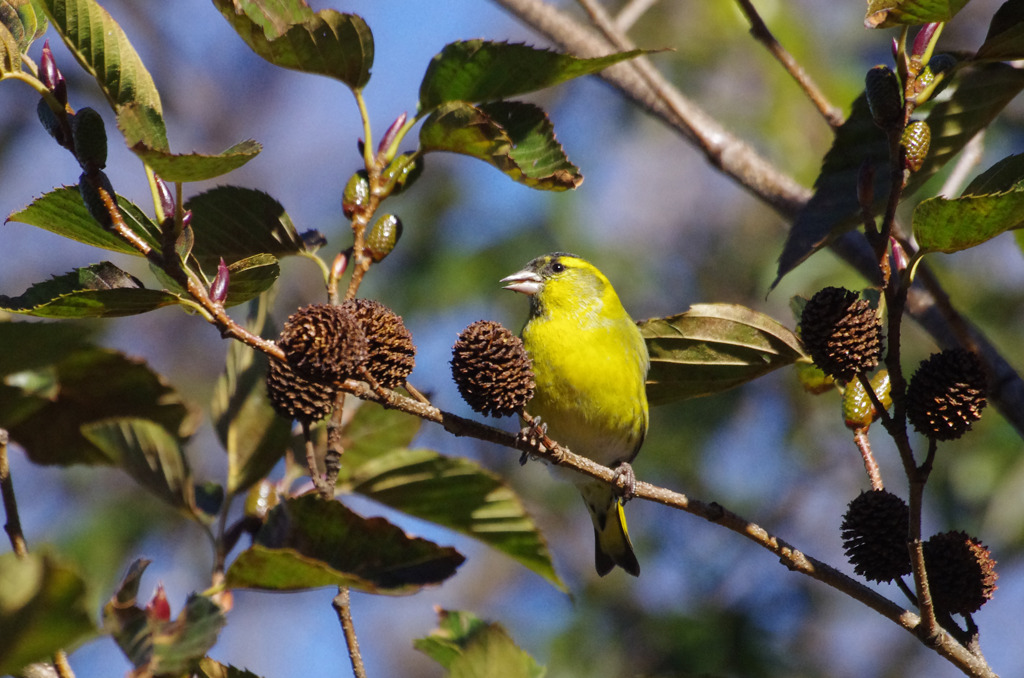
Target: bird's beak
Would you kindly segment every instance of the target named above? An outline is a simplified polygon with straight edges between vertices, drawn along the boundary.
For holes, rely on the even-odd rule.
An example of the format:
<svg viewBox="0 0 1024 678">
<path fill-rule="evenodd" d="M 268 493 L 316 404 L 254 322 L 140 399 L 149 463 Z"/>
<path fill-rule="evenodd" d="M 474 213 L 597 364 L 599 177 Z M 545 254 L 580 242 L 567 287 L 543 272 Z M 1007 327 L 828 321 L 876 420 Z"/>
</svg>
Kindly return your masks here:
<svg viewBox="0 0 1024 678">
<path fill-rule="evenodd" d="M 543 285 L 543 280 L 540 275 L 528 269 L 524 269 L 500 280 L 503 283 L 508 283 L 503 287 L 506 289 L 532 296 L 538 293 L 541 289 Z"/>
</svg>

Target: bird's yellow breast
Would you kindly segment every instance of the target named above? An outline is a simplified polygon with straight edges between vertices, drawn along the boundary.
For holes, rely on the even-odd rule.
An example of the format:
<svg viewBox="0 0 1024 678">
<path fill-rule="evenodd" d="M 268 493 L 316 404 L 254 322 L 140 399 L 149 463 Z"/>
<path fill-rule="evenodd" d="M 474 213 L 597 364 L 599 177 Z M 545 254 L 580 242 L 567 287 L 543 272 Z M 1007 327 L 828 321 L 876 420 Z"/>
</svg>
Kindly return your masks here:
<svg viewBox="0 0 1024 678">
<path fill-rule="evenodd" d="M 536 382 L 535 396 L 528 407 L 529 413 L 547 422 L 549 435 L 575 452 L 606 465 L 631 460 L 639 448 L 647 429 L 647 411 L 645 380 L 649 361 L 645 343 L 636 326 L 622 308 L 616 296 L 612 301 L 600 297 L 589 303 L 562 304 L 560 300 L 544 299 L 544 310 L 528 322 L 523 332 L 524 344 L 532 359 Z"/>
</svg>

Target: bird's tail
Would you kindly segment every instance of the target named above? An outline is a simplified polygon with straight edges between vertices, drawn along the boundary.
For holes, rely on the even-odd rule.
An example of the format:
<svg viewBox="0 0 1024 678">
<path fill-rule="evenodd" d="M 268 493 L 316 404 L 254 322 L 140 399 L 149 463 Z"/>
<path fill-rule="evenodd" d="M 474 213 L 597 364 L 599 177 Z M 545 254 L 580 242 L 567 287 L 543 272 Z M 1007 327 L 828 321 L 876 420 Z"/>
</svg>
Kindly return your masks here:
<svg viewBox="0 0 1024 678">
<path fill-rule="evenodd" d="M 617 565 L 633 576 L 639 576 L 640 567 L 629 538 L 622 502 L 610 486 L 604 483 L 595 482 L 580 485 L 580 490 L 591 516 L 594 527 L 595 541 L 595 567 L 600 576 L 606 575 Z"/>
</svg>

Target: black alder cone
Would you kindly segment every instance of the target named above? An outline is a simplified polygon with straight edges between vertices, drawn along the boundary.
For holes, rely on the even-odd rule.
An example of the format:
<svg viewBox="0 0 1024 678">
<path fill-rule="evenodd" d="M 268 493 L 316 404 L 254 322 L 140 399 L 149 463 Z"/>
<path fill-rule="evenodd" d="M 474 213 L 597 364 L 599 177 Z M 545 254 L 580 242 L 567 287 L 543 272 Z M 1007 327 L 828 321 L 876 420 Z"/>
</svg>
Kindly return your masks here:
<svg viewBox="0 0 1024 678">
<path fill-rule="evenodd" d="M 267 379 L 267 391 L 270 402 L 277 413 L 288 419 L 295 419 L 307 424 L 317 422 L 332 412 L 337 391 L 330 384 L 310 381 L 296 374 L 288 364 L 270 358 Z"/>
<path fill-rule="evenodd" d="M 981 417 L 981 413 L 986 404 L 986 378 L 980 361 L 975 354 L 958 348 L 935 353 L 922 363 L 911 379 L 907 393 L 907 417 L 916 430 L 932 439 L 946 441 L 960 438 Z"/>
<path fill-rule="evenodd" d="M 521 339 L 497 322 L 480 320 L 470 325 L 461 333 L 453 349 L 451 364 L 453 377 L 464 400 L 477 412 L 498 417 L 511 415 L 520 411 L 532 397 L 535 384 L 530 360 L 523 346 Z"/>
<path fill-rule="evenodd" d="M 360 324 L 347 309 L 335 305 L 317 304 L 303 307 L 289 317 L 277 342 L 284 352 L 291 367 L 299 375 L 311 381 L 326 383 L 357 376 L 368 355 L 368 342 Z"/>
<path fill-rule="evenodd" d="M 922 545 L 931 596 L 937 610 L 953 614 L 970 614 L 977 611 L 992 597 L 996 587 L 995 561 L 986 547 L 978 540 L 961 531 L 952 531 L 934 535 Z"/>
<path fill-rule="evenodd" d="M 386 306 L 376 301 L 367 299 L 356 299 L 344 302 L 341 307 L 348 311 L 359 324 L 367 340 L 368 354 L 365 365 L 368 372 L 382 386 L 393 389 L 404 385 L 414 366 L 416 350 L 410 333 L 404 324 L 402 318 Z"/>
<path fill-rule="evenodd" d="M 843 288 L 827 287 L 816 293 L 806 304 L 801 316 L 801 333 L 803 341 L 814 362 L 827 374 L 841 381 L 849 381 L 859 373 L 870 371 L 876 367 L 882 352 L 883 344 L 881 326 L 875 312 L 866 300 L 861 300 L 855 292 Z"/>
<path fill-rule="evenodd" d="M 909 510 L 903 499 L 884 490 L 864 491 L 850 503 L 842 523 L 842 536 L 845 552 L 856 573 L 871 581 L 888 582 L 911 573 L 911 565 L 907 543 L 909 524 Z"/>
</svg>

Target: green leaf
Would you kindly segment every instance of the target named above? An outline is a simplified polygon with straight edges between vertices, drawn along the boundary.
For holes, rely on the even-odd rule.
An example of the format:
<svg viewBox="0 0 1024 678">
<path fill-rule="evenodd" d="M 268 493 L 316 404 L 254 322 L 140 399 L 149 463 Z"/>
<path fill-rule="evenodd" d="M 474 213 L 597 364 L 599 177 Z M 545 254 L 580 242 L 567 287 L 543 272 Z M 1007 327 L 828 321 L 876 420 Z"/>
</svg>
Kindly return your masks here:
<svg viewBox="0 0 1024 678">
<path fill-rule="evenodd" d="M 193 211 L 192 226 L 195 237 L 195 244 L 192 253 L 204 269 L 214 270 L 222 256 L 229 264 L 257 254 L 271 254 L 278 258 L 309 251 L 284 208 L 274 198 L 258 190 L 229 186 L 221 186 L 193 197 L 186 202 L 185 209 Z"/>
<path fill-rule="evenodd" d="M 0 320 L 0 345 L 3 349 L 0 353 L 0 377 L 18 373 L 26 373 L 44 368 L 67 358 L 76 351 L 84 349 L 90 346 L 88 339 L 89 332 L 86 328 L 76 327 L 71 332 L 68 324 L 48 322 L 13 322 L 9 320 Z"/>
<path fill-rule="evenodd" d="M 2 35 L 4 27 L 14 39 L 17 46 L 17 51 L 24 54 L 35 40 L 41 37 L 46 32 L 48 24 L 46 18 L 39 10 L 33 0 L 0 0 L 0 35 Z"/>
<path fill-rule="evenodd" d="M 1024 58 L 1024 3 L 1019 0 L 1008 0 L 994 13 L 985 41 L 978 51 L 975 58 L 981 60 L 987 59 L 1005 61 Z"/>
<path fill-rule="evenodd" d="M 446 457 L 430 450 L 398 448 L 368 460 L 353 458 L 347 450 L 342 464 L 347 471 L 344 487 L 408 514 L 454 530 L 471 537 L 510 557 L 541 576 L 564 592 L 566 588 L 555 571 L 547 545 L 539 529 L 513 490 L 499 477 L 467 459 Z"/>
<path fill-rule="evenodd" d="M 132 136 L 126 140 L 131 148 L 141 143 L 147 148 L 165 151 L 169 150 L 160 97 L 152 78 L 120 26 L 95 0 L 40 0 L 52 22 L 73 54 L 85 70 L 96 79 L 116 114 L 119 127 L 130 130 Z"/>
<path fill-rule="evenodd" d="M 978 196 L 1020 189 L 1024 184 L 1024 154 L 1009 156 L 999 161 L 972 181 L 962 192 L 963 196 L 974 195 Z"/>
<path fill-rule="evenodd" d="M 104 628 L 114 639 L 135 669 L 134 675 L 179 676 L 193 673 L 210 648 L 214 645 L 220 630 L 227 622 L 222 609 L 208 597 L 194 594 L 189 597 L 177 619 L 167 620 L 152 616 L 138 605 L 137 596 L 141 577 L 149 561 L 137 560 L 121 586 L 103 610 Z"/>
<path fill-rule="evenodd" d="M 13 73 L 21 71 L 21 52 L 16 38 L 10 31 L 6 25 L 0 22 L 0 81 L 5 73 Z M 0 5 L 1 10 L 4 5 Z"/>
<path fill-rule="evenodd" d="M 543 577 L 561 590 L 566 590 L 556 573 L 544 538 L 517 496 L 501 478 L 469 460 L 444 456 L 430 450 L 408 450 L 421 424 L 420 418 L 395 410 L 389 410 L 372 403 L 361 403 L 345 428 L 343 440 L 345 451 L 338 481 L 339 492 L 356 492 L 410 515 L 433 522 L 471 537 L 507 555 Z"/>
<path fill-rule="evenodd" d="M 791 228 L 779 260 L 778 271 L 773 287 L 788 273 L 814 253 L 825 247 L 836 237 L 860 225 L 856 186 L 861 165 L 866 162 L 873 168 L 874 176 L 875 213 L 880 213 L 888 196 L 889 175 L 887 145 L 884 134 L 873 123 L 863 93 L 854 103 L 850 116 L 837 132 L 832 147 L 825 156 L 821 172 L 815 182 L 815 193 L 798 215 Z M 921 170 L 912 175 L 903 197 L 910 196 L 957 154 L 975 134 L 990 124 L 995 117 L 1024 87 L 1024 71 L 998 62 L 958 70 L 951 85 L 952 95 L 934 104 L 926 119 L 933 134 L 930 151 Z"/>
<path fill-rule="evenodd" d="M 189 468 L 179 438 L 157 423 L 149 420 L 133 418 L 117 418 L 82 425 L 82 435 L 107 457 L 110 463 L 124 470 L 141 485 L 157 496 L 176 507 L 193 514 L 195 510 L 195 497 Z"/>
<path fill-rule="evenodd" d="M 252 300 L 270 288 L 278 278 L 280 274 L 280 269 L 277 258 L 270 254 L 263 253 L 254 255 L 237 261 L 228 266 L 230 277 L 227 298 L 224 302 L 225 306 L 232 306 Z"/>
<path fill-rule="evenodd" d="M 424 539 L 410 537 L 383 518 L 363 518 L 336 501 L 323 501 L 316 495 L 308 494 L 277 505 L 269 514 L 267 521 L 256 536 L 253 546 L 241 553 L 227 571 L 225 585 L 230 588 L 249 588 L 282 591 L 332 586 L 348 586 L 367 593 L 402 594 L 416 592 L 426 585 L 437 584 L 452 576 L 465 558 L 451 547 L 441 547 Z"/>
<path fill-rule="evenodd" d="M 650 404 L 655 405 L 716 393 L 750 381 L 781 367 L 791 364 L 804 355 L 800 342 L 792 332 L 768 316 L 741 306 L 729 304 L 696 304 L 689 311 L 673 316 L 643 321 L 639 324 L 651 357 L 651 368 L 648 375 L 647 392 Z"/>
<path fill-rule="evenodd" d="M 75 351 L 52 366 L 52 377 L 58 388 L 55 395 L 33 415 L 14 425 L 8 426 L 11 436 L 26 452 L 33 462 L 41 464 L 109 464 L 112 460 L 82 434 L 82 427 L 113 418 L 140 418 L 153 421 L 180 437 L 191 435 L 197 423 L 178 394 L 142 361 L 129 358 L 117 352 L 95 348 L 87 348 Z"/>
<path fill-rule="evenodd" d="M 451 678 L 540 678 L 546 674 L 546 670 L 516 644 L 500 625 L 483 621 L 471 613 L 455 611 L 439 610 L 439 628 L 431 632 L 428 637 L 414 641 L 414 647 L 439 663 Z"/>
<path fill-rule="evenodd" d="M 360 89 L 368 82 L 374 57 L 374 45 L 371 31 L 363 19 L 356 14 L 344 14 L 330 9 L 313 12 L 303 0 L 214 0 L 215 6 L 256 54 L 275 65 L 304 72 L 323 75 L 340 80 L 353 89 Z"/>
<path fill-rule="evenodd" d="M 180 302 L 179 297 L 168 292 L 143 288 L 139 281 L 109 262 L 101 262 L 34 285 L 17 297 L 0 296 L 0 309 L 32 316 L 63 319 L 74 318 L 118 317 L 143 313 Z"/>
<path fill-rule="evenodd" d="M 578 170 L 568 159 L 554 135 L 553 127 L 542 109 L 532 105 L 518 102 L 495 102 L 477 107 L 465 102 L 457 101 L 444 103 L 425 120 L 420 131 L 420 146 L 423 151 L 446 151 L 459 153 L 484 160 L 515 180 L 533 188 L 549 190 L 564 190 L 578 187 L 583 179 Z"/>
<path fill-rule="evenodd" d="M 867 28 L 886 28 L 903 25 L 915 25 L 933 22 L 947 22 L 967 4 L 968 0 L 869 0 L 865 23 Z"/>
<path fill-rule="evenodd" d="M 140 252 L 114 233 L 104 228 L 89 214 L 77 186 L 64 186 L 43 195 L 21 210 L 10 215 L 6 221 L 14 221 L 42 228 L 58 235 L 90 245 L 121 253 L 142 256 Z M 122 196 L 117 196 L 119 210 L 127 226 L 156 251 L 160 251 L 160 228 L 134 204 Z"/>
<path fill-rule="evenodd" d="M 479 102 L 499 100 L 553 86 L 580 76 L 596 73 L 610 66 L 649 52 L 648 50 L 635 50 L 594 58 L 586 59 L 520 44 L 486 41 L 478 39 L 451 43 L 432 59 L 421 82 L 418 108 L 422 112 L 431 111 L 447 101 Z"/>
<path fill-rule="evenodd" d="M 132 144 L 130 140 L 141 135 L 134 117 L 129 121 L 126 115 L 119 122 L 131 149 L 155 172 L 164 180 L 170 182 L 190 182 L 210 180 L 228 173 L 242 166 L 255 157 L 263 149 L 259 143 L 250 139 L 234 145 L 219 154 L 213 155 L 195 153 L 185 154 L 173 154 L 167 151 L 148 148 L 143 141 Z"/>
<path fill-rule="evenodd" d="M 236 342 L 229 344 L 225 370 L 217 380 L 211 405 L 215 430 L 228 456 L 227 490 L 231 494 L 239 494 L 268 474 L 287 448 L 291 437 L 291 422 L 276 416 L 266 394 L 265 377 L 267 369 L 267 356 Z M 264 309 L 250 318 L 246 328 L 258 335 L 262 332 L 262 320 L 266 315 Z M 265 298 L 260 299 L 260 306 L 266 306 Z"/>
<path fill-rule="evenodd" d="M 85 583 L 79 574 L 45 554 L 33 553 L 21 559 L 13 553 L 5 553 L 0 556 L 0 675 L 20 675 L 23 667 L 32 662 L 52 660 L 53 654 L 62 649 L 71 649 L 97 633 L 85 588 Z"/>
<path fill-rule="evenodd" d="M 985 195 L 969 195 L 954 199 L 936 197 L 922 201 L 915 209 L 913 219 L 913 233 L 922 252 L 937 252 L 952 253 L 973 247 L 1007 231 L 1024 227 L 1024 191 L 1013 191 L 1008 193 Z"/>
</svg>

